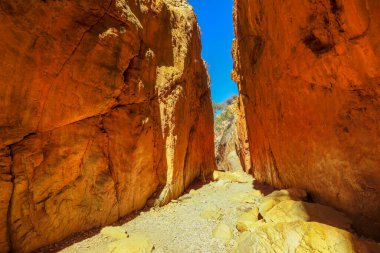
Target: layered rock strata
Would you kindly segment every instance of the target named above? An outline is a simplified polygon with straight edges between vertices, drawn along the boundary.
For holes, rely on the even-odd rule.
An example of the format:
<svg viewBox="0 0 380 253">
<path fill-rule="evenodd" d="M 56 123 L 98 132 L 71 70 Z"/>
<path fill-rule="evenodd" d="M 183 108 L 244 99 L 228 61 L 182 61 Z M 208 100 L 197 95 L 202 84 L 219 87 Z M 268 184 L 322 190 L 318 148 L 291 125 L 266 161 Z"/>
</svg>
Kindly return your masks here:
<svg viewBox="0 0 380 253">
<path fill-rule="evenodd" d="M 2 109 L 0 117 L 0 252 L 29 252 L 42 246 L 56 242 L 76 232 L 111 223 L 133 211 L 141 208 L 155 192 L 158 197 L 156 204 L 163 204 L 180 195 L 195 177 L 203 177 L 215 169 L 213 142 L 213 121 L 207 70 L 200 54 L 201 49 L 198 26 L 192 9 L 186 1 L 170 0 L 144 1 L 109 0 L 79 1 L 0 1 L 0 57 L 0 105 Z"/>
</svg>

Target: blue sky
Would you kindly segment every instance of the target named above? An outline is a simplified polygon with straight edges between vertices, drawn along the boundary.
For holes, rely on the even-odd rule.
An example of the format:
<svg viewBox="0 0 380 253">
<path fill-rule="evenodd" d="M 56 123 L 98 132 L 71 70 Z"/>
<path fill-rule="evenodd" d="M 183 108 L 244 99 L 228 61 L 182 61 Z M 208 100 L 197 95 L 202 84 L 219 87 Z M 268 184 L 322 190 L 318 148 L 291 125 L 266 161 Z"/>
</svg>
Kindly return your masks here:
<svg viewBox="0 0 380 253">
<path fill-rule="evenodd" d="M 198 19 L 199 24 L 201 28 L 202 38 L 202 54 L 203 58 L 207 63 L 208 68 L 211 79 L 211 87 L 212 99 L 217 102 L 221 102 L 225 100 L 238 92 L 236 84 L 231 80 L 230 75 L 233 64 L 231 53 L 232 41 L 234 37 L 232 16 L 233 0 L 189 0 L 189 3 L 193 6 Z"/>
</svg>

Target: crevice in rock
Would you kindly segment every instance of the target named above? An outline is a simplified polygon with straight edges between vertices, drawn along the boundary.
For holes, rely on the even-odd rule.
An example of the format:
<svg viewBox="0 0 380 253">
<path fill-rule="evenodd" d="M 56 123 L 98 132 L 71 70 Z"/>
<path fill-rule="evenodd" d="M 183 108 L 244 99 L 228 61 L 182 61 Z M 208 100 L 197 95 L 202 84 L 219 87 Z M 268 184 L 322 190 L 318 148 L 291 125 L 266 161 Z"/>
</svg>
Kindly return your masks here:
<svg viewBox="0 0 380 253">
<path fill-rule="evenodd" d="M 120 218 L 120 214 L 119 209 L 120 198 L 118 190 L 118 184 L 117 179 L 114 174 L 115 174 L 114 171 L 111 157 L 110 150 L 110 140 L 109 135 L 105 126 L 104 125 L 104 120 L 103 116 L 101 116 L 99 126 L 100 131 L 106 135 L 107 141 L 106 154 L 108 161 L 108 171 L 113 182 L 115 194 L 115 196 L 117 203 L 116 210 L 117 208 L 117 217 Z"/>
<path fill-rule="evenodd" d="M 367 36 L 371 25 L 371 19 L 369 15 L 369 17 L 368 24 L 365 30 L 361 33 L 355 36 L 349 38 L 349 41 L 353 42 L 353 41 L 363 38 Z"/>
<path fill-rule="evenodd" d="M 14 184 L 15 178 L 13 164 L 14 158 L 13 151 L 11 145 L 8 146 L 9 150 L 9 155 L 11 159 L 10 167 L 10 171 L 12 187 L 11 195 L 9 201 L 7 213 L 7 228 L 8 236 L 9 248 L 9 252 L 12 252 L 13 247 L 12 236 L 11 227 L 12 229 L 11 217 L 11 213 L 13 202 L 13 198 L 15 187 L 15 182 Z"/>
<path fill-rule="evenodd" d="M 272 184 L 275 184 L 276 180 L 278 183 L 282 183 L 282 180 L 281 180 L 279 171 L 277 162 L 272 149 L 271 145 L 269 143 L 269 151 L 273 166 L 274 174 L 272 174 Z"/>
<path fill-rule="evenodd" d="M 86 34 L 90 32 L 96 25 L 100 23 L 107 13 L 111 8 L 114 0 L 110 0 L 110 2 L 107 8 L 104 12 L 102 16 L 92 25 L 83 33 L 78 42 L 74 47 L 69 56 L 63 63 L 58 71 L 54 77 L 58 77 L 68 63 L 74 55 L 81 44 Z M 44 114 L 45 108 L 50 92 L 54 85 L 54 83 L 50 83 L 44 100 L 42 104 L 41 113 L 36 129 L 38 130 L 40 127 L 41 120 Z"/>
<path fill-rule="evenodd" d="M 194 122 L 194 123 L 191 128 L 188 135 L 187 139 L 188 143 L 187 142 L 186 152 L 184 158 L 183 166 L 182 177 L 183 182 L 182 189 L 185 190 L 186 188 L 186 176 L 185 169 L 187 168 L 188 158 L 190 151 L 189 149 L 191 145 L 192 136 L 195 131 L 195 127 L 197 124 L 199 120 L 199 117 L 197 117 L 197 118 Z"/>
<path fill-rule="evenodd" d="M 37 132 L 31 132 L 21 137 L 15 142 L 11 143 L 5 147 L 11 148 L 10 147 L 12 146 L 22 142 L 27 139 L 38 134 Z"/>
<path fill-rule="evenodd" d="M 330 5 L 332 13 L 336 14 L 341 11 L 342 11 L 342 7 L 338 2 L 337 0 L 330 0 Z"/>
<path fill-rule="evenodd" d="M 64 68 L 74 55 L 81 44 L 86 34 L 90 32 L 94 27 L 102 21 L 102 20 L 107 14 L 112 6 L 113 0 L 111 0 L 107 8 L 104 12 L 102 16 L 92 25 L 84 32 L 78 42 L 74 47 L 74 48 L 67 59 L 64 62 L 60 68 L 56 75 L 56 77 L 60 75 L 60 74 Z"/>
<path fill-rule="evenodd" d="M 136 102 L 123 104 L 118 104 L 114 105 L 111 109 L 111 111 L 114 110 L 122 108 L 125 108 L 130 106 L 143 104 L 149 102 L 151 102 L 157 99 L 157 96 L 156 95 L 152 97 L 151 98 Z M 102 116 L 110 113 L 108 112 L 102 115 L 99 116 Z"/>
<path fill-rule="evenodd" d="M 334 48 L 335 44 L 331 42 L 324 42 L 319 39 L 313 32 L 309 32 L 306 36 L 303 37 L 302 41 L 314 54 L 318 55 L 323 54 L 328 52 L 332 49 Z"/>
</svg>

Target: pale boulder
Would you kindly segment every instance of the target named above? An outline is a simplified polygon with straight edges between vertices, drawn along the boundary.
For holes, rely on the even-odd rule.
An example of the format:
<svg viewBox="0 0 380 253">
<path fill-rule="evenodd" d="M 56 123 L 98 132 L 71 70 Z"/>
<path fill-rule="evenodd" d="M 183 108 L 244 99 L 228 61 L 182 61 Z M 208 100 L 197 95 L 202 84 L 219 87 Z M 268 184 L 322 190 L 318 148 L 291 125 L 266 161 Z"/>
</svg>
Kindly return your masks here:
<svg viewBox="0 0 380 253">
<path fill-rule="evenodd" d="M 201 216 L 202 218 L 207 219 L 214 220 L 218 220 L 222 218 L 223 216 L 223 212 L 220 208 L 215 205 L 209 205 L 202 211 Z"/>
<path fill-rule="evenodd" d="M 263 215 L 276 205 L 282 201 L 289 200 L 298 200 L 298 197 L 290 194 L 288 190 L 278 190 L 280 191 L 275 191 L 273 192 L 261 199 L 259 206 L 260 214 Z"/>
<path fill-rule="evenodd" d="M 223 223 L 217 225 L 215 229 L 213 231 L 213 237 L 216 238 L 220 239 L 225 242 L 227 243 L 233 238 L 233 234 L 230 227 L 227 225 Z"/>
<path fill-rule="evenodd" d="M 234 251 L 236 253 L 253 253 L 262 252 L 281 253 L 285 252 L 294 253 L 308 253 L 312 252 L 327 253 L 352 253 L 357 252 L 364 253 L 371 252 L 366 242 L 362 241 L 354 235 L 346 231 L 322 224 L 313 222 L 301 222 L 281 223 L 276 224 L 272 223 L 256 227 L 250 232 L 246 232 L 241 235 L 237 241 L 237 246 Z M 373 248 L 378 250 L 377 244 Z"/>
<path fill-rule="evenodd" d="M 149 238 L 144 235 L 135 234 L 137 235 L 132 235 L 128 238 L 126 238 L 110 243 L 109 247 L 108 248 L 108 253 L 151 253 L 154 247 Z"/>
<path fill-rule="evenodd" d="M 128 235 L 126 231 L 121 227 L 106 227 L 102 229 L 101 232 L 102 235 L 116 239 L 124 239 L 128 237 Z"/>
<path fill-rule="evenodd" d="M 346 217 L 346 215 L 330 207 L 318 204 L 299 201 L 285 200 L 276 205 L 266 213 L 262 214 L 265 221 L 269 223 L 269 222 L 278 223 L 288 222 L 305 221 L 313 221 L 330 225 L 338 228 L 345 229 L 349 229 L 352 223 L 350 219 Z"/>
<path fill-rule="evenodd" d="M 258 208 L 254 208 L 248 212 L 244 213 L 240 216 L 238 217 L 236 225 L 236 228 L 241 232 L 247 231 L 256 226 L 258 221 L 258 216 L 259 212 Z"/>
</svg>

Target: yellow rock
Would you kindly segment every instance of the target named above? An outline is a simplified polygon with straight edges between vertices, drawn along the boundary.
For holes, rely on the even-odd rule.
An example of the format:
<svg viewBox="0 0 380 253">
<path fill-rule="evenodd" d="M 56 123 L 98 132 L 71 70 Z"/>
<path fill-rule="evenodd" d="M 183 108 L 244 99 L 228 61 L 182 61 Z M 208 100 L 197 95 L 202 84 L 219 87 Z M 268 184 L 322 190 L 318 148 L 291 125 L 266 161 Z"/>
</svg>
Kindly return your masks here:
<svg viewBox="0 0 380 253">
<path fill-rule="evenodd" d="M 286 200 L 293 200 L 292 196 L 291 196 L 287 190 L 278 190 L 280 191 L 275 191 L 268 195 L 263 198 L 266 199 L 272 199 L 278 201 L 278 202 Z"/>
<path fill-rule="evenodd" d="M 261 213 L 263 217 L 266 222 L 272 222 L 277 223 L 284 222 L 307 221 L 311 220 L 303 204 L 304 203 L 300 201 L 286 200 L 279 203 L 272 207 L 269 211 Z"/>
<path fill-rule="evenodd" d="M 225 224 L 221 223 L 222 224 L 217 225 L 213 232 L 213 237 L 216 238 L 220 239 L 227 243 L 228 242 L 233 238 L 233 235 L 231 230 L 230 227 Z"/>
<path fill-rule="evenodd" d="M 252 179 L 246 173 L 242 172 L 228 172 L 230 171 L 225 172 L 221 171 L 214 171 L 213 174 L 213 180 L 218 181 L 218 180 L 222 180 L 227 182 L 231 182 L 246 183 L 251 181 Z"/>
<path fill-rule="evenodd" d="M 274 199 L 270 199 L 270 198 L 268 199 L 263 199 L 259 205 L 259 211 L 261 215 L 264 215 L 272 208 L 277 204 L 281 202 Z"/>
<path fill-rule="evenodd" d="M 245 213 L 244 213 L 237 219 L 236 228 L 241 232 L 247 231 L 256 226 L 257 226 L 258 219 L 258 215 L 259 213 L 258 208 L 255 208 L 250 211 Z"/>
<path fill-rule="evenodd" d="M 292 200 L 292 198 L 287 190 L 281 190 L 279 191 L 275 191 L 261 199 L 259 206 L 259 210 L 261 215 L 263 215 L 276 205 L 282 201 L 287 200 Z"/>
<path fill-rule="evenodd" d="M 304 207 L 310 218 L 310 221 L 314 221 L 322 223 L 339 228 L 348 230 L 351 226 L 352 222 L 346 215 L 330 207 L 314 203 L 308 203 L 302 202 Z"/>
<path fill-rule="evenodd" d="M 221 219 L 223 217 L 223 213 L 221 209 L 214 205 L 209 205 L 202 211 L 201 216 L 202 218 L 216 220 Z"/>
<path fill-rule="evenodd" d="M 116 239 L 123 239 L 128 237 L 128 235 L 125 230 L 121 227 L 105 227 L 101 230 L 101 234 L 102 234 L 109 237 Z"/>
<path fill-rule="evenodd" d="M 303 202 L 301 201 L 286 200 L 277 204 L 266 213 L 262 214 L 265 221 L 277 223 L 284 222 L 307 221 L 314 221 L 326 224 L 343 229 L 349 229 L 351 225 L 351 221 L 344 214 L 337 211 L 330 207 L 324 206 L 319 204 Z"/>
<path fill-rule="evenodd" d="M 241 235 L 237 241 L 237 246 L 234 252 L 239 253 L 251 253 L 266 252 L 281 253 L 285 252 L 308 253 L 318 252 L 319 253 L 339 253 L 370 252 L 365 243 L 349 232 L 326 225 L 313 222 L 294 222 L 292 223 L 270 223 L 255 227 L 250 232 L 246 232 Z"/>
<path fill-rule="evenodd" d="M 254 190 L 251 192 L 252 196 L 257 197 L 263 197 L 263 193 L 261 191 L 257 190 Z"/>
<path fill-rule="evenodd" d="M 126 238 L 110 243 L 109 247 L 108 248 L 108 253 L 148 253 L 152 252 L 153 249 L 153 245 L 147 237 L 143 235 L 141 235 L 135 234 L 137 235 L 132 235 L 128 238 Z"/>
</svg>

